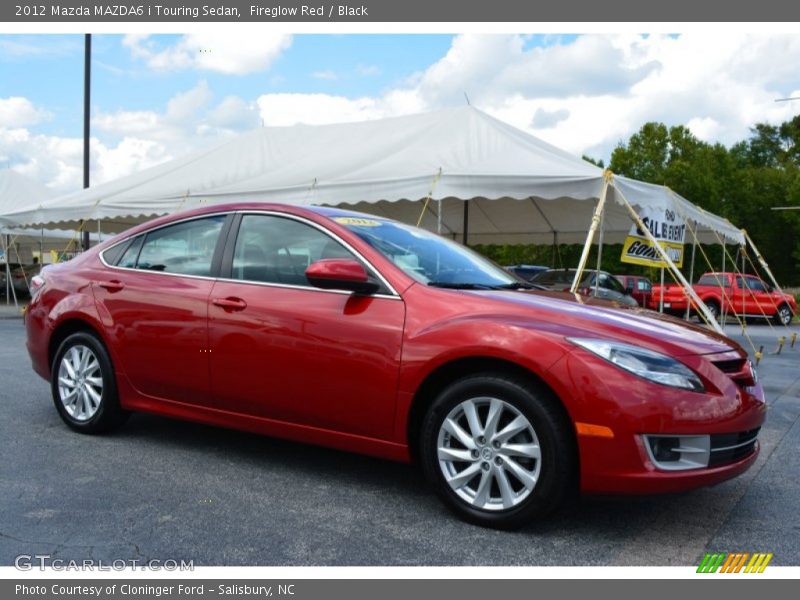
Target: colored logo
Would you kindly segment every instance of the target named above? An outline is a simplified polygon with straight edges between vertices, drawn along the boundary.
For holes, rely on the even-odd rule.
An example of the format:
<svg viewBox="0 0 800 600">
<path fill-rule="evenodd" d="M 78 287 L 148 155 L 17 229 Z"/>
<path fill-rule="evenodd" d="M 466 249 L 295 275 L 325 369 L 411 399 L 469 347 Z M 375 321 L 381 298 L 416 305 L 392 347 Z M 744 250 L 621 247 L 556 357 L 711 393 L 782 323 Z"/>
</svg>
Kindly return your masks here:
<svg viewBox="0 0 800 600">
<path fill-rule="evenodd" d="M 763 573 L 769 563 L 773 557 L 773 553 L 748 553 L 706 553 L 697 569 L 697 573 Z"/>
</svg>

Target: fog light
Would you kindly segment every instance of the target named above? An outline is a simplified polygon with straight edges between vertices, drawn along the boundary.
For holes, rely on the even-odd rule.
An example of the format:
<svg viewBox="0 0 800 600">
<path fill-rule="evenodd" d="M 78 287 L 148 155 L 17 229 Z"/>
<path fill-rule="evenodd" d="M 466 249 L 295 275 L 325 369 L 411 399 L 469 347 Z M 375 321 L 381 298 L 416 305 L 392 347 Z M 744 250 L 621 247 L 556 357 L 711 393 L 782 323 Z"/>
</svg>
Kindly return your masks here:
<svg viewBox="0 0 800 600">
<path fill-rule="evenodd" d="M 656 468 L 663 470 L 684 470 L 708 467 L 711 452 L 709 435 L 650 435 L 643 435 L 644 444 L 650 459 Z"/>
<path fill-rule="evenodd" d="M 674 462 L 680 460 L 681 454 L 675 450 L 681 445 L 678 437 L 665 438 L 653 437 L 649 439 L 652 454 L 655 460 L 659 462 Z"/>
</svg>

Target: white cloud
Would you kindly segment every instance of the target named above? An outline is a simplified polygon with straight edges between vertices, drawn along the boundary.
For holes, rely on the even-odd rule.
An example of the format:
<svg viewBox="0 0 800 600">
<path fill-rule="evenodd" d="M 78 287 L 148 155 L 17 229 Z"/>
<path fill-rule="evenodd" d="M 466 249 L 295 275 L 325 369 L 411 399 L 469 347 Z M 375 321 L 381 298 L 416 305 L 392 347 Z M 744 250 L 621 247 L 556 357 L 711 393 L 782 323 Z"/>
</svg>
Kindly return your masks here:
<svg viewBox="0 0 800 600">
<path fill-rule="evenodd" d="M 800 86 L 800 37 L 789 35 L 761 35 L 692 33 L 679 36 L 587 35 L 570 42 L 557 39 L 545 47 L 526 47 L 526 36 L 464 35 L 455 37 L 447 54 L 424 70 L 409 76 L 406 82 L 380 95 L 352 98 L 323 94 L 265 94 L 257 100 L 265 124 L 320 123 L 378 118 L 464 104 L 466 92 L 472 105 L 578 155 L 586 153 L 607 159 L 617 142 L 625 140 L 646 121 L 663 121 L 669 125 L 686 124 L 702 139 L 730 144 L 746 137 L 754 123 L 785 121 L 796 114 L 796 105 L 774 102 L 774 98 L 796 94 Z"/>
<path fill-rule="evenodd" d="M 42 109 L 35 107 L 31 101 L 26 98 L 17 96 L 5 98 L 0 98 L 0 127 L 23 127 L 36 124 L 51 117 L 50 113 Z"/>
<path fill-rule="evenodd" d="M 212 92 L 205 81 L 199 81 L 197 85 L 172 97 L 162 111 L 146 110 L 105 112 L 99 109 L 92 118 L 91 161 L 91 183 L 96 184 L 118 178 L 184 154 L 194 149 L 217 142 L 236 133 L 257 127 L 259 123 L 258 107 L 235 96 L 228 96 L 215 105 Z M 11 124 L 0 118 L 0 161 L 12 164 L 15 169 L 61 192 L 74 191 L 82 185 L 83 138 L 56 136 L 34 133 L 23 126 L 14 126 L 21 119 L 15 118 Z M 5 114 L 2 107 L 13 106 L 13 115 L 30 114 L 31 119 L 39 113 L 27 99 L 22 98 L 10 104 L 0 99 L 0 115 Z"/>
<path fill-rule="evenodd" d="M 227 96 L 215 107 L 208 112 L 207 121 L 210 126 L 218 128 L 236 131 L 242 131 L 259 127 L 260 121 L 257 104 L 248 102 L 236 96 Z"/>
<path fill-rule="evenodd" d="M 221 32 L 183 35 L 175 44 L 166 46 L 160 44 L 150 36 L 138 34 L 126 35 L 122 43 L 129 48 L 133 57 L 143 60 L 150 68 L 160 71 L 171 71 L 189 69 L 207 70 L 232 75 L 242 75 L 267 70 L 285 49 L 290 47 L 293 38 L 289 35 L 260 32 L 256 33 L 240 32 L 231 33 L 227 30 Z"/>
<path fill-rule="evenodd" d="M 257 101 L 261 117 L 265 125 L 283 126 L 300 123 L 311 124 L 319 124 L 339 122 L 349 122 L 382 118 L 388 114 L 380 99 L 367 97 L 355 99 L 325 94 L 302 94 L 281 93 L 261 95 Z"/>
<path fill-rule="evenodd" d="M 464 91 L 468 93 L 472 105 L 577 155 L 586 154 L 606 160 L 617 143 L 626 139 L 647 121 L 662 121 L 670 125 L 686 123 L 699 138 L 730 144 L 746 137 L 756 122 L 781 122 L 796 115 L 799 103 L 774 103 L 777 97 L 800 96 L 800 36 L 697 33 L 679 36 L 591 35 L 567 43 L 557 38 L 549 47 L 529 47 L 526 36 L 456 36 L 447 54 L 424 70 L 408 75 L 405 81 L 378 94 L 352 97 L 327 93 L 265 93 L 255 99 L 226 96 L 220 100 L 204 81 L 178 94 L 160 109 L 134 111 L 98 109 L 93 118 L 93 179 L 95 183 L 132 172 L 259 125 L 315 124 L 373 119 L 465 104 Z M 60 190 L 74 189 L 80 185 L 81 140 L 34 134 L 26 128 L 49 116 L 24 98 L 0 98 L 0 158 Z M 185 36 L 168 48 L 147 37 L 127 36 L 126 43 L 134 54 L 156 69 L 209 68 L 204 54 L 191 50 L 203 47 L 218 48 L 207 40 Z M 291 41 L 273 36 L 257 52 L 251 49 L 261 43 L 249 38 L 242 42 L 241 63 L 234 54 L 217 53 L 214 70 L 237 74 L 267 68 Z M 372 70 L 371 65 L 355 69 L 365 76 Z M 265 84 L 276 76 L 267 74 Z"/>
<path fill-rule="evenodd" d="M 530 127 L 534 129 L 544 129 L 552 127 L 558 123 L 568 118 L 570 114 L 567 109 L 558 109 L 550 111 L 540 107 L 535 111 Z"/>
</svg>

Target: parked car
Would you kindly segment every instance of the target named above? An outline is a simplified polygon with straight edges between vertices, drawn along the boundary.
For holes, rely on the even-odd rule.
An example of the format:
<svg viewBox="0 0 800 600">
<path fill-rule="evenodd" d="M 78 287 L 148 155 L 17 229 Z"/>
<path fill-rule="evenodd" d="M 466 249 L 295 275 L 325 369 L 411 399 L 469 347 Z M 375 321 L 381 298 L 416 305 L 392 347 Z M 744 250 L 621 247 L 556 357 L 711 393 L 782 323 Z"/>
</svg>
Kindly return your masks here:
<svg viewBox="0 0 800 600">
<path fill-rule="evenodd" d="M 516 275 L 524 280 L 529 281 L 540 272 L 547 271 L 550 267 L 538 265 L 533 265 L 522 264 L 518 265 L 512 265 L 503 267 L 508 271 Z"/>
<path fill-rule="evenodd" d="M 616 302 L 625 306 L 638 306 L 637 301 L 627 293 L 624 287 L 613 275 L 605 271 L 585 270 L 577 292 L 586 296 L 592 296 Z M 570 291 L 577 269 L 549 269 L 538 274 L 529 281 L 533 284 L 539 285 L 551 290 L 560 291 Z"/>
<path fill-rule="evenodd" d="M 27 296 L 29 292 L 29 287 L 33 277 L 40 273 L 42 265 L 38 263 L 34 263 L 35 264 L 21 265 L 17 266 L 11 273 L 12 284 L 16 293 L 19 295 L 23 295 Z"/>
<path fill-rule="evenodd" d="M 639 306 L 647 308 L 651 306 L 652 290 L 653 284 L 647 277 L 636 275 L 615 275 L 616 279 L 620 282 L 625 289 L 626 293 L 636 300 Z"/>
<path fill-rule="evenodd" d="M 402 461 L 416 461 L 442 500 L 463 518 L 481 525 L 512 528 L 549 513 L 577 488 L 587 493 L 657 493 L 690 489 L 735 477 L 753 464 L 759 451 L 757 436 L 765 415 L 764 395 L 745 352 L 735 341 L 680 320 L 557 292 L 537 291 L 463 246 L 426 231 L 381 218 L 330 208 L 243 203 L 203 207 L 143 224 L 64 263 L 48 266 L 33 281 L 33 296 L 25 316 L 28 349 L 35 372 L 50 382 L 55 407 L 63 421 L 76 432 L 97 433 L 122 425 L 130 411 L 142 411 L 297 440 Z"/>
<path fill-rule="evenodd" d="M 8 282 L 7 272 L 12 272 L 12 281 L 14 280 L 13 276 L 13 272 L 17 270 L 21 265 L 20 263 L 12 262 L 7 265 L 4 263 L 0 263 L 0 295 L 5 296 L 8 290 L 9 293 L 11 291 L 7 289 L 7 280 Z"/>
<path fill-rule="evenodd" d="M 715 318 L 719 318 L 723 310 L 727 314 L 747 319 L 773 319 L 777 324 L 788 325 L 797 311 L 797 301 L 792 295 L 782 294 L 756 276 L 725 272 L 709 272 L 701 276 L 697 283 L 692 286 L 699 297 L 706 305 Z M 675 284 L 664 284 L 664 311 L 683 315 L 690 300 L 682 286 Z M 652 296 L 653 307 L 658 308 L 661 291 L 661 285 L 654 285 Z M 691 302 L 690 312 L 696 312 L 695 302 Z"/>
</svg>

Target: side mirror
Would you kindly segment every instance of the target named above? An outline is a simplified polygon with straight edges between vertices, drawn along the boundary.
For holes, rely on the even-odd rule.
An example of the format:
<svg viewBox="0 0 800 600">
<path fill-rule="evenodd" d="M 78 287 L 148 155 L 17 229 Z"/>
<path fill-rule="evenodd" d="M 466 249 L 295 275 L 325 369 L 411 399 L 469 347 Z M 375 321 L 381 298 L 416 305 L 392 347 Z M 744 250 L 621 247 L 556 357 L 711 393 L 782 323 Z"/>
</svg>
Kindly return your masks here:
<svg viewBox="0 0 800 600">
<path fill-rule="evenodd" d="M 361 263 L 353 259 L 337 259 L 322 259 L 314 262 L 306 269 L 305 274 L 311 285 L 322 289 L 345 290 L 360 294 L 372 294 L 379 290 L 379 284 L 370 277 Z"/>
</svg>

